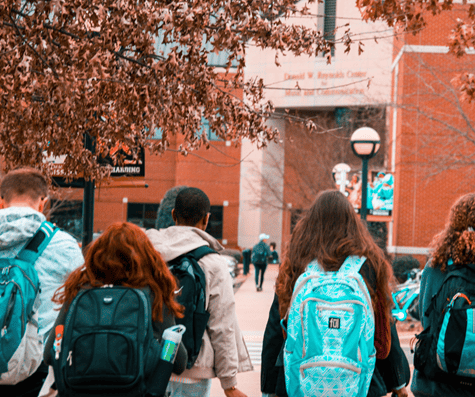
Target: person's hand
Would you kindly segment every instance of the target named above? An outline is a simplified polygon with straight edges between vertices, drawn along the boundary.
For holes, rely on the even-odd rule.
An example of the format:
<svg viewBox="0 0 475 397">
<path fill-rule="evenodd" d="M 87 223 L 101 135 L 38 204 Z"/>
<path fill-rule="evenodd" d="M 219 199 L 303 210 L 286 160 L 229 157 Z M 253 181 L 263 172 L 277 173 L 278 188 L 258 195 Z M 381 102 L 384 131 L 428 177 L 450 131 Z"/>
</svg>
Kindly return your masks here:
<svg viewBox="0 0 475 397">
<path fill-rule="evenodd" d="M 238 389 L 236 388 L 232 389 L 228 389 L 224 390 L 226 397 L 247 397 L 247 395 L 246 395 Z"/>
<path fill-rule="evenodd" d="M 404 387 L 398 390 L 393 390 L 393 396 L 402 397 L 408 397 L 408 394 L 407 389 L 408 388 Z"/>
</svg>

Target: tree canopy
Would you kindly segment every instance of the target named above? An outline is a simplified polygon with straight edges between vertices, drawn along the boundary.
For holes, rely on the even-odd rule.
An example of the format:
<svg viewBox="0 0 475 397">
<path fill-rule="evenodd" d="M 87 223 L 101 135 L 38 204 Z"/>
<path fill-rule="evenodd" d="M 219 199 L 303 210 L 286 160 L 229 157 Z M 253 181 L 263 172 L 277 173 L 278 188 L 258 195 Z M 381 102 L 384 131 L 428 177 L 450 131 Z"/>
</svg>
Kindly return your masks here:
<svg viewBox="0 0 475 397">
<path fill-rule="evenodd" d="M 334 42 L 327 42 L 320 31 L 293 24 L 285 24 L 286 18 L 298 12 L 294 0 L 250 0 L 242 1 L 220 0 L 5 0 L 0 5 L 0 155 L 4 157 L 7 167 L 22 164 L 49 166 L 42 161 L 46 156 L 64 156 L 64 169 L 69 177 L 102 178 L 108 171 L 98 165 L 99 153 L 107 154 L 118 144 L 134 148 L 147 145 L 157 152 L 164 152 L 169 146 L 171 135 L 183 135 L 185 144 L 179 148 L 183 153 L 208 144 L 206 134 L 200 134 L 202 122 L 206 118 L 210 129 L 223 139 L 238 143 L 243 136 L 262 146 L 276 138 L 276 132 L 264 124 L 273 109 L 271 103 L 263 101 L 263 89 L 261 80 L 244 81 L 246 46 L 250 43 L 258 47 L 309 55 L 329 54 Z M 208 63 L 210 53 L 226 51 L 227 59 L 224 69 L 229 71 L 233 64 L 232 74 L 226 77 Z M 86 133 L 96 142 L 96 151 L 85 150 L 83 141 Z M 161 131 L 161 139 L 148 141 L 157 131 Z M 351 40 L 343 35 L 341 39 L 349 47 Z M 235 93 L 240 89 L 245 99 Z M 298 13 L 306 13 L 305 7 Z"/>
</svg>

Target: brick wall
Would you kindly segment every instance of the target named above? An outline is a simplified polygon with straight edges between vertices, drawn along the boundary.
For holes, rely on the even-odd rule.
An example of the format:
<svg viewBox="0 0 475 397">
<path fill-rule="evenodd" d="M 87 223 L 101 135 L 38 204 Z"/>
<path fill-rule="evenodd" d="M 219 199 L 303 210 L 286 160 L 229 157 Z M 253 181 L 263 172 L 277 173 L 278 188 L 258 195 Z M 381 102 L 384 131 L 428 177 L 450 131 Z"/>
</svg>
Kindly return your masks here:
<svg viewBox="0 0 475 397">
<path fill-rule="evenodd" d="M 472 167 L 467 160 L 475 153 L 475 116 L 474 105 L 460 102 L 456 87 L 452 83 L 452 79 L 459 73 L 473 69 L 475 65 L 475 55 L 467 55 L 459 59 L 434 46 L 447 46 L 450 30 L 457 18 L 463 16 L 463 6 L 457 6 L 453 12 L 445 12 L 438 16 L 428 18 L 428 27 L 416 35 L 407 35 L 396 40 L 394 53 L 398 54 L 404 44 L 421 46 L 416 52 L 404 52 L 393 75 L 393 82 L 397 70 L 398 74 L 397 118 L 396 122 L 397 130 L 395 183 L 395 200 L 393 238 L 392 245 L 400 247 L 428 247 L 434 235 L 443 229 L 451 206 L 460 195 L 473 191 L 475 187 L 475 180 Z M 391 115 L 390 124 L 394 122 Z"/>
</svg>

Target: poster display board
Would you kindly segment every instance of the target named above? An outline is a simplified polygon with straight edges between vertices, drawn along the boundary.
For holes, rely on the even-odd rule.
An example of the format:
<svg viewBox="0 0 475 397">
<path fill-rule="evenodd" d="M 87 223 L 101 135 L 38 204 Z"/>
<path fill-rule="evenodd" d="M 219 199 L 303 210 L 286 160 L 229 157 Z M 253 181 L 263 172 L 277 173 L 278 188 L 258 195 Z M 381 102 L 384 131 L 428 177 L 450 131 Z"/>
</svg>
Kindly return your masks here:
<svg viewBox="0 0 475 397">
<path fill-rule="evenodd" d="M 394 190 L 394 176 L 390 173 L 380 171 L 378 172 L 370 172 L 368 175 L 367 198 L 367 207 L 369 215 L 380 216 L 392 216 Z M 362 183 L 361 172 L 356 171 L 352 172 L 345 172 L 345 177 L 343 181 L 339 172 L 334 172 L 333 175 L 335 181 L 336 187 L 346 195 L 358 214 L 361 208 L 362 188 Z"/>
</svg>

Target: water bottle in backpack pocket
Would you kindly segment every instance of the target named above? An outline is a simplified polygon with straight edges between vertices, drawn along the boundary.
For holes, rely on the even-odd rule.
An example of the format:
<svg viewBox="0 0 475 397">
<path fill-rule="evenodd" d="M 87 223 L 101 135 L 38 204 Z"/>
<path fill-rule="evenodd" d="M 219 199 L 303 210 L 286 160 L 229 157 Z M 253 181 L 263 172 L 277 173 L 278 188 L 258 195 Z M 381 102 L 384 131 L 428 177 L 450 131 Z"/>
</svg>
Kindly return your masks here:
<svg viewBox="0 0 475 397">
<path fill-rule="evenodd" d="M 305 273 L 300 276 L 295 285 L 287 320 L 287 337 L 284 350 L 284 361 L 286 386 L 288 394 L 294 397 L 327 396 L 366 397 L 376 361 L 374 343 L 374 316 L 368 290 L 359 272 L 365 258 L 349 257 L 343 264 L 338 272 L 324 272 L 316 261 L 310 263 Z"/>
</svg>

